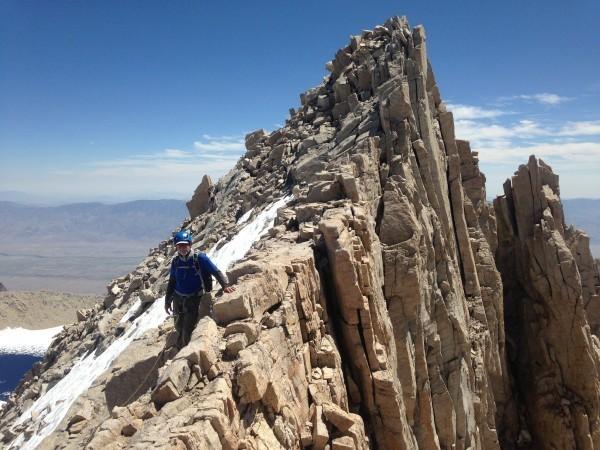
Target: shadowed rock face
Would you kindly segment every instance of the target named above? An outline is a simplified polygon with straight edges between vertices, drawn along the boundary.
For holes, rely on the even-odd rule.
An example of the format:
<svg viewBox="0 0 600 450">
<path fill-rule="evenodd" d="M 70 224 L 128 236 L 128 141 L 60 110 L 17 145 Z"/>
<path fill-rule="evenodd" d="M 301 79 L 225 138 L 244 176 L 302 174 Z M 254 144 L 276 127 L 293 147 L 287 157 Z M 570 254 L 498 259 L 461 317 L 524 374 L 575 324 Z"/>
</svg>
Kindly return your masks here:
<svg viewBox="0 0 600 450">
<path fill-rule="evenodd" d="M 274 200 L 292 192 L 294 199 L 278 211 L 273 228 L 227 273 L 238 289 L 232 294 L 216 293 L 213 315 L 200 320 L 189 345 L 179 351 L 173 347 L 176 337 L 170 319 L 131 345 L 91 387 L 82 394 L 43 445 L 47 448 L 207 448 L 454 449 L 547 448 L 595 448 L 598 423 L 597 338 L 591 334 L 586 317 L 597 328 L 598 275 L 583 234 L 564 228 L 556 175 L 535 159 L 519 171 L 494 209 L 486 202 L 485 179 L 467 142 L 455 139 L 452 114 L 444 108 L 427 56 L 423 27 L 411 29 L 405 19 L 395 18 L 354 38 L 326 65 L 331 73 L 322 84 L 301 95 L 301 104 L 282 128 L 269 134 L 262 129 L 246 136 L 247 151 L 232 171 L 212 187 L 205 177 L 194 195 L 192 221 L 183 225 L 195 232 L 195 246 L 206 250 L 231 238 L 244 225 L 235 223 L 251 211 L 249 221 Z M 79 354 L 106 349 L 130 324 L 119 321 L 137 298 L 149 303 L 164 290 L 173 246 L 163 241 L 131 274 L 111 282 L 104 303 L 87 312 L 81 323 L 66 328 L 31 378 L 22 384 L 0 419 L 5 444 L 21 433 L 33 433 L 36 420 L 11 428 L 13 421 L 71 367 Z"/>
</svg>

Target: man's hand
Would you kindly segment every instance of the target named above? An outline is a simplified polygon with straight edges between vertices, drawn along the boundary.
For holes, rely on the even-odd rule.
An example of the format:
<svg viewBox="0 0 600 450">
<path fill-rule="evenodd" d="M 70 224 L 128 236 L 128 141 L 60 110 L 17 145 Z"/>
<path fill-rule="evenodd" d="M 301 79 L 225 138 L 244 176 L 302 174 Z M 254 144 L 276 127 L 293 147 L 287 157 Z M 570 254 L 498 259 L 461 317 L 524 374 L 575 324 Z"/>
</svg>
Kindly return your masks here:
<svg viewBox="0 0 600 450">
<path fill-rule="evenodd" d="M 223 289 L 225 293 L 231 293 L 235 291 L 237 289 L 233 286 L 228 286 Z"/>
<path fill-rule="evenodd" d="M 165 310 L 168 315 L 170 315 L 172 312 L 172 302 L 170 301 L 165 301 Z"/>
</svg>

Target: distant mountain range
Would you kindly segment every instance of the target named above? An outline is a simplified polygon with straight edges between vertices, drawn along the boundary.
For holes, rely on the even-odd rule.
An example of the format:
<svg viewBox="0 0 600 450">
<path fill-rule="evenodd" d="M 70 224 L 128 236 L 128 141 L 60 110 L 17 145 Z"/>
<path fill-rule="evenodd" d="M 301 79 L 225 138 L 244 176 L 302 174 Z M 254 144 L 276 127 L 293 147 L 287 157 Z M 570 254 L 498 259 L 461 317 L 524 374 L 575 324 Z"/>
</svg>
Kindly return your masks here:
<svg viewBox="0 0 600 450">
<path fill-rule="evenodd" d="M 126 273 L 138 264 L 147 253 L 149 248 L 156 246 L 160 241 L 169 238 L 172 231 L 179 226 L 188 213 L 184 200 L 141 200 L 116 204 L 80 203 L 49 207 L 34 206 L 0 200 L 0 280 L 10 290 L 47 290 L 102 294 L 106 283 L 111 279 Z M 600 259 L 600 199 L 563 200 L 568 225 L 573 224 L 587 232 L 591 239 L 592 252 Z"/>
<path fill-rule="evenodd" d="M 132 270 L 148 254 L 148 249 L 169 238 L 173 230 L 180 226 L 187 213 L 185 202 L 180 200 L 142 200 L 117 204 L 81 203 L 50 207 L 31 206 L 12 202 L 0 201 L 0 280 L 8 290 L 33 290 L 46 289 L 51 291 L 103 294 L 108 281 Z"/>
<path fill-rule="evenodd" d="M 155 244 L 168 237 L 170 232 L 179 225 L 188 214 L 184 200 L 140 200 L 116 204 L 90 203 L 77 203 L 50 207 L 26 205 L 21 203 L 5 201 L 0 201 L 0 252 L 5 244 L 10 243 L 11 248 L 16 242 L 22 245 L 23 241 L 65 242 L 80 243 L 106 243 L 112 241 L 135 241 Z M 600 199 L 568 199 L 563 201 L 567 223 L 575 225 L 589 234 L 594 244 L 600 245 Z"/>
<path fill-rule="evenodd" d="M 119 204 L 81 203 L 50 207 L 31 206 L 12 202 L 0 201 L 0 244 L 38 240 L 56 242 L 105 242 L 113 240 L 120 241 L 150 241 L 156 243 L 168 237 L 171 230 L 180 224 L 187 214 L 185 202 L 180 200 L 139 200 Z"/>
<path fill-rule="evenodd" d="M 147 199 L 144 196 L 138 195 L 127 196 L 126 193 L 120 196 L 99 194 L 92 197 L 74 192 L 58 195 L 53 193 L 35 192 L 36 193 L 14 190 L 0 190 L 0 201 L 14 202 L 25 205 L 42 206 L 57 206 L 78 203 L 94 203 L 115 204 Z M 153 196 L 155 198 L 184 200 L 180 193 L 172 192 L 164 192 Z"/>
</svg>

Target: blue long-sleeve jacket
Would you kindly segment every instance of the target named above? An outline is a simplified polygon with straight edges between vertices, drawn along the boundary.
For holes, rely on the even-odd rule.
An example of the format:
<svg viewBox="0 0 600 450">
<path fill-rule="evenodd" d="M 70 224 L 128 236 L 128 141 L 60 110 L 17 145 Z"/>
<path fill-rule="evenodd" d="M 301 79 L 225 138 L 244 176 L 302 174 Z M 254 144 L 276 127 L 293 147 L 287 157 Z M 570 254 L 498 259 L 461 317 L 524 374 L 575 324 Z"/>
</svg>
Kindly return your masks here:
<svg viewBox="0 0 600 450">
<path fill-rule="evenodd" d="M 214 276 L 223 288 L 227 287 L 229 283 L 227 278 L 208 257 L 205 253 L 199 252 L 190 252 L 186 258 L 178 254 L 173 259 L 171 265 L 169 282 L 166 294 L 166 300 L 170 299 L 172 294 L 175 293 L 186 296 L 193 295 L 202 291 L 209 292 L 212 288 L 212 276 Z"/>
</svg>

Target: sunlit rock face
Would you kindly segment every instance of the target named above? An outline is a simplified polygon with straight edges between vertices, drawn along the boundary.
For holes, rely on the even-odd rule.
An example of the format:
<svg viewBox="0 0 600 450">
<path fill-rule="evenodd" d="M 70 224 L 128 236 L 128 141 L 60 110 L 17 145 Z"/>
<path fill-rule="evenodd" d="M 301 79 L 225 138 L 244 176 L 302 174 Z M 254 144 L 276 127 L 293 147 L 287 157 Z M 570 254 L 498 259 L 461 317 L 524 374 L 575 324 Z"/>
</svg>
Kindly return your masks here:
<svg viewBox="0 0 600 450">
<path fill-rule="evenodd" d="M 467 142 L 455 139 L 453 117 L 442 101 L 426 53 L 424 28 L 410 28 L 405 18 L 395 18 L 354 38 L 327 64 L 330 74 L 322 84 L 301 94 L 301 104 L 282 128 L 269 133 L 261 129 L 246 136 L 247 151 L 230 173 L 213 185 L 204 179 L 194 195 L 194 217 L 182 225 L 194 232 L 194 247 L 208 252 L 238 288 L 231 294 L 215 291 L 212 315 L 199 321 L 189 345 L 178 351 L 172 322 L 161 309 L 173 246 L 165 240 L 133 272 L 110 283 L 104 303 L 81 313 L 82 321 L 63 330 L 42 361 L 10 400 L 0 420 L 3 442 L 10 448 L 96 448 L 176 448 L 451 449 L 548 448 L 595 448 L 597 425 L 597 339 L 588 325 L 597 326 L 597 267 L 590 265 L 584 235 L 564 229 L 556 177 L 540 162 L 530 163 L 529 175 L 540 172 L 529 200 L 521 169 L 494 208 L 486 202 L 485 179 Z M 62 380 L 89 363 L 87 378 L 72 375 L 79 390 L 60 389 L 64 397 L 54 397 Z"/>
</svg>

